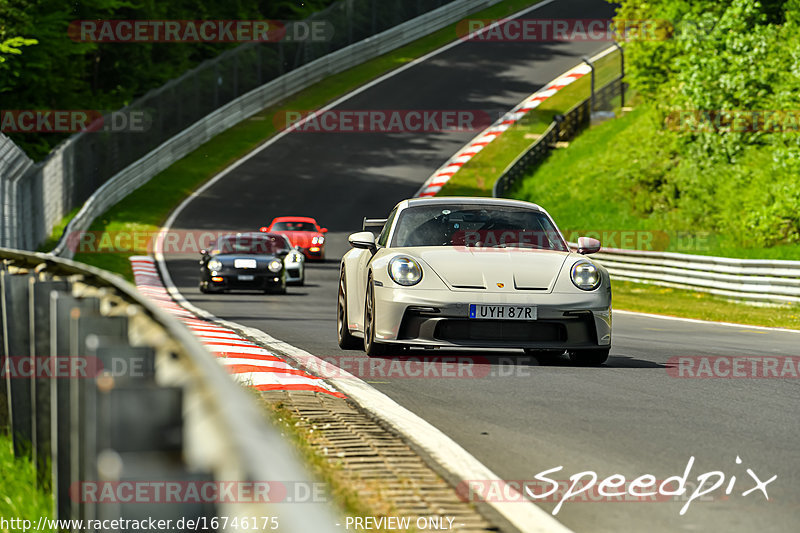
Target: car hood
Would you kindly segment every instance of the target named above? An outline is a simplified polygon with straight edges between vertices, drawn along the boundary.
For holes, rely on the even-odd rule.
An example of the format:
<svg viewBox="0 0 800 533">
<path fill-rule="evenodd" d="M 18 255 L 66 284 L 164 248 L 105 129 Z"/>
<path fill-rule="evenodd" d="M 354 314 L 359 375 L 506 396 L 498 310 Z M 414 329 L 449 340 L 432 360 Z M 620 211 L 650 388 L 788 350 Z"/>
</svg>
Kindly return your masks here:
<svg viewBox="0 0 800 533">
<path fill-rule="evenodd" d="M 219 254 L 211 256 L 211 259 L 215 259 L 221 261 L 224 267 L 234 267 L 235 263 L 237 259 L 255 259 L 257 264 L 257 268 L 261 269 L 266 267 L 269 262 L 275 259 L 282 259 L 276 255 L 264 255 L 242 254 Z"/>
<path fill-rule="evenodd" d="M 451 289 L 483 289 L 494 292 L 506 292 L 511 289 L 551 292 L 569 252 L 542 250 L 518 249 L 451 247 L 448 248 L 416 249 L 416 254 L 435 271 Z"/>
</svg>

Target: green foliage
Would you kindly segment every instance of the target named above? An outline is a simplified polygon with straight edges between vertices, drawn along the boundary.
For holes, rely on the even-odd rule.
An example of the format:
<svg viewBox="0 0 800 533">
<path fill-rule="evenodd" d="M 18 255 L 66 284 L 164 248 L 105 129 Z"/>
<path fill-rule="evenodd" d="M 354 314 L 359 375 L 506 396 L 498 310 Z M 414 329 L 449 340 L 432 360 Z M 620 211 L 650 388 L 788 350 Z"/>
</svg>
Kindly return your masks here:
<svg viewBox="0 0 800 533">
<path fill-rule="evenodd" d="M 36 524 L 40 516 L 51 518 L 52 496 L 47 492 L 36 488 L 35 483 L 36 474 L 31 461 L 29 457 L 18 458 L 14 457 L 11 437 L 3 432 L 0 436 L 0 482 L 3 488 L 3 495 L 0 499 L 0 516 L 7 520 L 11 518 L 19 518 L 29 520 Z"/>
<path fill-rule="evenodd" d="M 335 0 L 273 1 L 250 2 L 243 0 L 178 0 L 166 2 L 155 0 L 82 0 L 78 2 L 66 2 L 62 0 L 0 0 L 0 59 L 0 89 L 3 109 L 80 109 L 109 110 L 121 108 L 149 90 L 160 86 L 202 62 L 237 44 L 233 43 L 106 43 L 78 42 L 69 38 L 68 29 L 71 21 L 93 19 L 100 20 L 165 19 L 189 20 L 210 19 L 300 19 L 329 5 Z M 32 157 L 39 159 L 66 136 L 62 134 L 26 134 L 9 135 Z M 28 45 L 22 54 L 17 53 L 21 45 Z"/>
<path fill-rule="evenodd" d="M 800 125 L 793 121 L 800 116 L 800 0 L 779 1 L 728 0 L 724 1 L 623 0 L 616 16 L 620 20 L 656 20 L 674 30 L 670 39 L 630 41 L 626 46 L 628 80 L 645 102 L 636 136 L 615 143 L 620 167 L 615 169 L 634 214 L 674 226 L 683 224 L 724 234 L 741 247 L 766 247 L 800 242 Z M 764 127 L 748 128 L 714 122 L 726 112 L 737 112 L 751 122 L 756 115 L 776 111 L 784 131 L 764 131 Z M 684 116 L 694 117 L 688 121 L 675 119 Z"/>
</svg>

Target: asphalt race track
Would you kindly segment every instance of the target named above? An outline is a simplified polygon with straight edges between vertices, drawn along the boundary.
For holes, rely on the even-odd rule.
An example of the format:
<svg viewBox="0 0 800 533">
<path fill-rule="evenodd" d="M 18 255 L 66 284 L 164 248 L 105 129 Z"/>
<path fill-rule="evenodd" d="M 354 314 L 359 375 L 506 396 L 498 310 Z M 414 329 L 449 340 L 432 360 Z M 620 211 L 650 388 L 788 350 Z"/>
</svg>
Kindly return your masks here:
<svg viewBox="0 0 800 533">
<path fill-rule="evenodd" d="M 541 471 L 564 466 L 553 478 L 565 480 L 582 471 L 596 471 L 601 479 L 619 473 L 629 480 L 647 473 L 660 479 L 683 474 L 690 456 L 697 457 L 689 481 L 703 472 L 723 471 L 726 480 L 712 497 L 693 502 L 684 516 L 678 515 L 686 498 L 665 501 L 597 503 L 578 499 L 564 503 L 557 519 L 577 532 L 622 531 L 796 532 L 800 509 L 800 493 L 797 407 L 800 403 L 797 379 L 680 379 L 672 376 L 667 361 L 674 356 L 719 355 L 800 355 L 800 334 L 615 314 L 612 355 L 604 367 L 541 366 L 520 352 L 410 352 L 437 362 L 457 360 L 472 369 L 476 378 L 399 377 L 378 372 L 362 378 L 445 432 L 503 479 L 528 480 Z M 343 352 L 336 346 L 335 309 L 339 259 L 346 250 L 346 234 L 359 230 L 362 216 L 384 217 L 396 202 L 411 195 L 434 170 L 476 133 L 472 132 L 411 134 L 339 133 L 295 133 L 287 135 L 245 162 L 190 203 L 174 223 L 173 230 L 254 230 L 278 215 L 312 215 L 329 228 L 328 262 L 309 266 L 305 287 L 291 287 L 285 297 L 254 294 L 201 295 L 197 288 L 199 269 L 196 256 L 167 256 L 170 275 L 186 299 L 220 317 L 261 329 L 273 336 L 322 357 L 348 357 L 347 365 L 366 355 L 359 351 Z M 608 43 L 471 43 L 463 43 L 362 92 L 339 107 L 350 109 L 478 109 L 497 112 L 508 108 Z M 558 0 L 526 16 L 530 18 L 608 18 L 612 7 L 600 0 Z M 763 481 L 778 475 L 767 487 L 769 503 L 759 491 L 740 496 L 754 485 L 748 467 Z M 737 477 L 733 492 L 727 498 L 723 491 L 732 475 Z M 550 511 L 554 502 L 539 504 Z"/>
</svg>

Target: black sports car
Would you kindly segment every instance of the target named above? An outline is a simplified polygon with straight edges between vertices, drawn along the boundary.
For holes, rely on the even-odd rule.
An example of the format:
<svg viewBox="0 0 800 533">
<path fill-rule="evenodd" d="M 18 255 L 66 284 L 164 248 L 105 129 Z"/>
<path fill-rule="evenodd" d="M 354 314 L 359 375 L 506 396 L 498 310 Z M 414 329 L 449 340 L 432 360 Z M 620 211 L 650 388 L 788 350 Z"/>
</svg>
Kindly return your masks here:
<svg viewBox="0 0 800 533">
<path fill-rule="evenodd" d="M 204 293 L 221 292 L 232 290 L 258 290 L 268 293 L 286 293 L 286 271 L 283 259 L 291 252 L 291 248 L 287 248 L 286 241 L 281 236 L 254 232 L 221 235 L 209 250 L 202 250 L 200 290 Z"/>
</svg>

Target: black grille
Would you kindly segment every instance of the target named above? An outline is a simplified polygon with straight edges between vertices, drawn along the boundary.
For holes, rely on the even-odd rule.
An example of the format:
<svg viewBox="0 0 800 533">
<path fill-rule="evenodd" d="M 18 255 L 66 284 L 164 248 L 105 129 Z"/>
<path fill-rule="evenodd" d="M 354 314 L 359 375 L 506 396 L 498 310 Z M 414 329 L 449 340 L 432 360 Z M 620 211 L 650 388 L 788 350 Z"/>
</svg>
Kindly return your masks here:
<svg viewBox="0 0 800 533">
<path fill-rule="evenodd" d="M 449 319 L 438 322 L 434 334 L 436 339 L 447 341 L 490 341 L 513 342 L 517 341 L 530 342 L 552 342 L 565 341 L 567 337 L 565 326 L 561 323 L 537 321 L 533 322 L 523 321 L 480 321 L 465 319 Z"/>
</svg>

